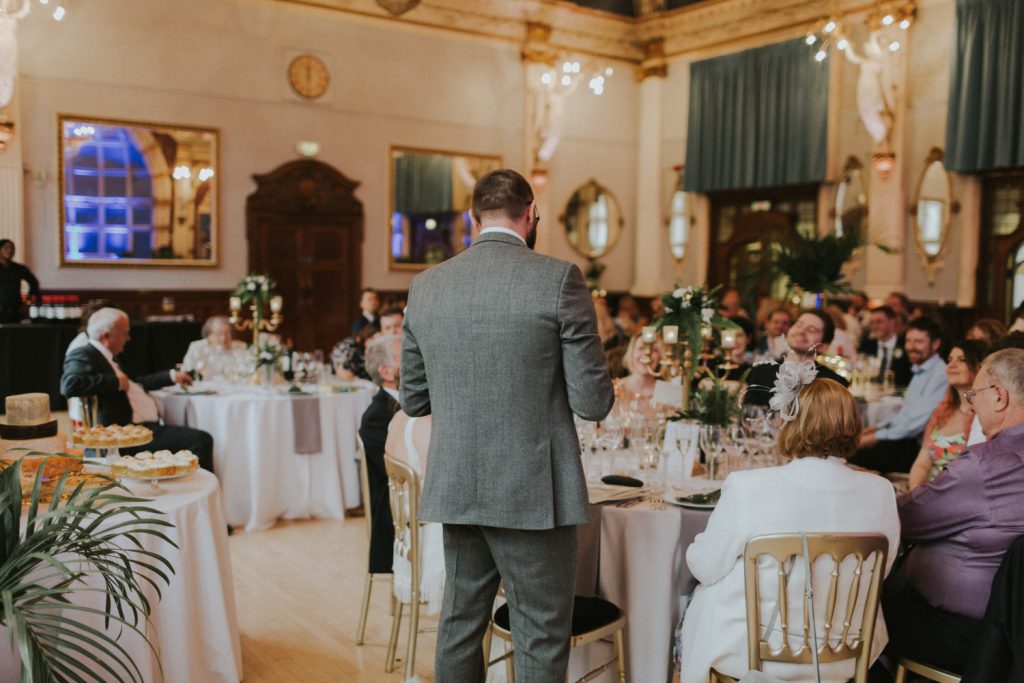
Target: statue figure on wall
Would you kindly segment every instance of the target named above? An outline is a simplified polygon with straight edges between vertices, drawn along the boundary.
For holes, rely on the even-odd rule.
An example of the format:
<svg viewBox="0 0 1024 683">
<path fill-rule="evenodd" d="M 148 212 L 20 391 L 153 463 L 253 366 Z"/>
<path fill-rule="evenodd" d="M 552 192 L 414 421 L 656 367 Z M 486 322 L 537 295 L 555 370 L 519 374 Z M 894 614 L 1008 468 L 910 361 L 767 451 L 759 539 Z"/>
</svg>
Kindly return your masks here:
<svg viewBox="0 0 1024 683">
<path fill-rule="evenodd" d="M 17 21 L 27 15 L 30 9 L 30 2 L 26 0 L 0 0 L 0 108 L 6 107 L 11 101 L 13 94 L 14 83 L 17 77 L 17 61 L 18 51 L 16 35 Z"/>
<path fill-rule="evenodd" d="M 849 43 L 845 49 L 846 56 L 853 63 L 859 65 L 859 75 L 857 87 L 857 104 L 861 119 L 868 133 L 877 144 L 888 139 L 894 118 L 894 102 L 895 86 L 892 74 L 892 64 L 891 53 L 883 49 L 878 32 L 872 32 L 868 40 L 863 44 L 864 54 L 860 56 Z"/>
</svg>

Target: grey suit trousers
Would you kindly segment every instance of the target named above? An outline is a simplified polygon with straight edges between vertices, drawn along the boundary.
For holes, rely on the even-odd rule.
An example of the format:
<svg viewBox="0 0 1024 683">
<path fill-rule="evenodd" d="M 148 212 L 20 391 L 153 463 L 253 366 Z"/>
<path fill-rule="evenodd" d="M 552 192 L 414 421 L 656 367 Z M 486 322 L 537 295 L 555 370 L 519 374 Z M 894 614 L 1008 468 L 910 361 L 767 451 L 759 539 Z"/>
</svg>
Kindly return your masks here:
<svg viewBox="0 0 1024 683">
<path fill-rule="evenodd" d="M 576 561 L 576 526 L 563 526 L 545 530 L 521 530 L 479 526 L 444 524 L 446 582 L 436 648 L 435 677 L 436 683 L 483 683 L 485 676 L 482 640 L 489 621 L 499 581 L 503 580 L 509 607 L 517 683 L 564 683 L 569 658 Z"/>
</svg>

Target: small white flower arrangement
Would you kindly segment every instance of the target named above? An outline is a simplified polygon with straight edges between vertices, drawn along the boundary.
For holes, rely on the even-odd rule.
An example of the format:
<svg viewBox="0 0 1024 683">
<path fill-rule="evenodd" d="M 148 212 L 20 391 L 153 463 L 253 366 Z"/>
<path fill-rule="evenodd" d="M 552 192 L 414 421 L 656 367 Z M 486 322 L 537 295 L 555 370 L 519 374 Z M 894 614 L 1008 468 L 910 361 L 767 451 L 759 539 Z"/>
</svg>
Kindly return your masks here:
<svg viewBox="0 0 1024 683">
<path fill-rule="evenodd" d="M 275 295 L 274 291 L 276 284 L 268 275 L 262 274 L 249 274 L 242 279 L 237 285 L 233 294 L 241 299 L 241 303 L 244 304 L 254 301 L 260 304 L 266 303 Z"/>
<path fill-rule="evenodd" d="M 705 330 L 710 328 L 727 329 L 739 329 L 736 324 L 718 313 L 718 301 L 715 295 L 719 288 L 710 289 L 702 284 L 676 288 L 661 295 L 663 313 L 654 323 L 659 330 L 667 325 L 678 327 L 679 339 L 686 342 L 693 353 L 698 354 L 703 345 Z M 694 363 L 691 369 L 691 377 L 696 372 L 698 364 Z"/>
</svg>

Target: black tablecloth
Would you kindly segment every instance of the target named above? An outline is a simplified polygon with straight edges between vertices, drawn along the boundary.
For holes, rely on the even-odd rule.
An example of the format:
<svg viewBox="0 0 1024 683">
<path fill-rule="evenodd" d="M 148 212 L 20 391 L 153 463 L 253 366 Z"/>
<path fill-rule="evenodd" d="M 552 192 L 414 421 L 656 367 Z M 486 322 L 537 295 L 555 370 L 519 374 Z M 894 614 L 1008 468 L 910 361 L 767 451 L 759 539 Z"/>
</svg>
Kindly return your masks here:
<svg viewBox="0 0 1024 683">
<path fill-rule="evenodd" d="M 42 391 L 51 397 L 51 410 L 66 410 L 66 400 L 60 393 L 60 381 L 66 349 L 78 332 L 76 324 L 67 323 L 0 325 L 0 413 L 4 412 L 4 400 L 8 395 Z M 135 376 L 170 368 L 181 362 L 190 343 L 200 337 L 201 324 L 192 322 L 153 322 L 132 324 L 131 337 L 118 361 L 130 376 Z"/>
</svg>

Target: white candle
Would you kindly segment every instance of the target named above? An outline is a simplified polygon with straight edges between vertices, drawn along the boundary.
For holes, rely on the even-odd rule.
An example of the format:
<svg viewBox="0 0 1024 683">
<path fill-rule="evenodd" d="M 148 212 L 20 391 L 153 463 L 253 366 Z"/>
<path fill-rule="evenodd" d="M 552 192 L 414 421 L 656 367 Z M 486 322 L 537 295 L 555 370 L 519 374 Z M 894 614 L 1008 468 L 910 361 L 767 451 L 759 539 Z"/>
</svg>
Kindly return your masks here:
<svg viewBox="0 0 1024 683">
<path fill-rule="evenodd" d="M 662 329 L 662 337 L 665 344 L 674 344 L 678 343 L 678 326 L 672 325 L 670 326 L 664 326 Z"/>
<path fill-rule="evenodd" d="M 283 300 L 281 296 L 273 296 L 270 301 L 270 308 L 273 313 L 277 313 L 281 312 L 283 304 Z"/>
<path fill-rule="evenodd" d="M 723 329 L 721 332 L 721 342 L 723 349 L 732 350 L 736 345 L 736 330 L 732 329 Z"/>
<path fill-rule="evenodd" d="M 229 300 L 229 306 L 232 311 L 239 311 L 241 308 L 241 298 L 237 296 L 231 296 Z"/>
<path fill-rule="evenodd" d="M 648 343 L 654 343 L 656 340 L 656 328 L 653 326 L 646 326 L 642 328 L 642 338 L 643 342 Z"/>
</svg>

